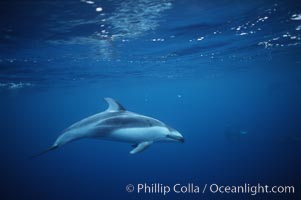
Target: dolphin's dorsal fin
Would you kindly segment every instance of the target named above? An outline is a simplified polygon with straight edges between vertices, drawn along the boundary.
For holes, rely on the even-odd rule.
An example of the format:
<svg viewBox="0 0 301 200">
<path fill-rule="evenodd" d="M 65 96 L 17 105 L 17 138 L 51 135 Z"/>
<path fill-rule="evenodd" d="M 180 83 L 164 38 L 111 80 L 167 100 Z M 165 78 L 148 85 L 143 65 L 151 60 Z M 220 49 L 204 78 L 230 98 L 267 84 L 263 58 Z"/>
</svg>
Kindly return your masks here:
<svg viewBox="0 0 301 200">
<path fill-rule="evenodd" d="M 111 98 L 107 97 L 103 99 L 108 103 L 109 106 L 106 111 L 108 112 L 112 112 L 125 111 L 125 108 L 119 103 L 115 100 Z"/>
</svg>

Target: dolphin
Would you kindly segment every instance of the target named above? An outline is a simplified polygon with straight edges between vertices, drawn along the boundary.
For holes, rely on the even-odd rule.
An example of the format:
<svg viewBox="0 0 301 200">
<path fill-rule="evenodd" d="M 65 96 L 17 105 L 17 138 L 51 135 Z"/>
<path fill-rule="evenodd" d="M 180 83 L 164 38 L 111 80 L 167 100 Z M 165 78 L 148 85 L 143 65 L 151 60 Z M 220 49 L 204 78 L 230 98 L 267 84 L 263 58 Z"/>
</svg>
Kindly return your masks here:
<svg viewBox="0 0 301 200">
<path fill-rule="evenodd" d="M 249 132 L 246 130 L 240 130 L 236 127 L 232 127 L 231 125 L 227 125 L 224 131 L 224 133 L 226 137 L 229 141 L 238 141 L 245 137 Z"/>
<path fill-rule="evenodd" d="M 73 124 L 63 131 L 61 135 L 56 140 L 52 146 L 44 151 L 32 157 L 40 156 L 50 151 L 61 147 L 73 141 L 86 138 L 124 142 L 132 144 L 133 148 L 129 153 L 134 154 L 141 152 L 156 142 L 184 142 L 184 137 L 177 131 L 159 120 L 132 112 L 126 110 L 122 105 L 112 98 L 104 98 L 108 105 L 107 110 L 88 117 Z"/>
</svg>

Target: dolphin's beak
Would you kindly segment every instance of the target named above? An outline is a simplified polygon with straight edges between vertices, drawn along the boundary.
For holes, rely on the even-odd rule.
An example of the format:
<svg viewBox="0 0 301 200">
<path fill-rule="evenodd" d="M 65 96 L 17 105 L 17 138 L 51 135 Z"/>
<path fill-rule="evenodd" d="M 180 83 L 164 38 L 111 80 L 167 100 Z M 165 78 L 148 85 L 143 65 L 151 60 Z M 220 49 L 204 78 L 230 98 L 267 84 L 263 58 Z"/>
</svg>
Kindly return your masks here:
<svg viewBox="0 0 301 200">
<path fill-rule="evenodd" d="M 182 143 L 184 143 L 185 140 L 183 136 L 179 134 L 180 135 L 176 135 L 170 134 L 165 137 L 167 137 L 173 140 L 178 141 Z"/>
<path fill-rule="evenodd" d="M 178 138 L 178 141 L 182 143 L 186 142 L 185 141 L 184 137 L 182 136 Z"/>
</svg>

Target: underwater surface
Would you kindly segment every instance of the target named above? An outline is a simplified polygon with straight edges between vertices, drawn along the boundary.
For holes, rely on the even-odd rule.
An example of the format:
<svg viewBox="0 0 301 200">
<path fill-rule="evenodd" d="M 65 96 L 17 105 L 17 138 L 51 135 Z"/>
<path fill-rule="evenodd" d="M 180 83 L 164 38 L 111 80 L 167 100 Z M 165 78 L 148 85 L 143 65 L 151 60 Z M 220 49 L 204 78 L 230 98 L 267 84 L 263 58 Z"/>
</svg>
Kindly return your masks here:
<svg viewBox="0 0 301 200">
<path fill-rule="evenodd" d="M 43 200 L 157 199 L 301 199 L 300 169 L 301 165 L 301 2 L 292 0 L 218 0 L 214 1 L 204 0 L 64 0 L 39 1 L 1 0 L 0 5 L 0 171 L 0 198 L 4 200 L 18 199 Z M 84 118 L 107 109 L 104 97 L 111 97 L 117 100 L 128 110 L 161 120 L 181 133 L 185 139 L 185 143 L 157 143 L 137 155 L 128 154 L 133 148 L 131 144 L 89 139 L 76 141 L 42 156 L 32 159 L 28 157 L 50 147 L 57 137 L 70 125 Z M 264 194 L 210 192 L 208 187 L 203 195 L 204 184 L 216 184 L 226 186 L 255 185 L 259 184 L 273 186 L 294 186 L 294 194 L 281 192 Z M 185 186 L 192 183 L 200 188 L 199 193 L 179 193 L 171 192 L 165 195 L 161 193 L 137 192 L 137 185 L 144 184 L 160 184 L 171 187 L 178 183 Z M 136 188 L 133 192 L 127 192 L 126 187 L 130 183 Z"/>
</svg>

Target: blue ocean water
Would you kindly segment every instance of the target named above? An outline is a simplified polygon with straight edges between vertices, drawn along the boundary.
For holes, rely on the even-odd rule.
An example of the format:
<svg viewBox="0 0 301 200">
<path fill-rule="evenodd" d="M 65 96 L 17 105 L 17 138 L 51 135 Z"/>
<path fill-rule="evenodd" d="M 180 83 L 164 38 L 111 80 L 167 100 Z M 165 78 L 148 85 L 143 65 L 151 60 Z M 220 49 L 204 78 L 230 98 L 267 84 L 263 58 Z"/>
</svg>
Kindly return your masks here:
<svg viewBox="0 0 301 200">
<path fill-rule="evenodd" d="M 299 1 L 257 0 L 247 1 L 229 0 L 190 0 L 186 1 L 170 0 L 73 0 L 31 1 L 1 0 L 0 5 L 0 151 L 1 158 L 0 171 L 0 198 L 5 200 L 18 199 L 72 200 L 127 199 L 300 199 L 301 105 L 301 5 Z M 35 159 L 27 158 L 49 147 L 66 127 L 82 119 L 108 108 L 103 97 L 113 97 L 129 110 L 159 119 L 181 132 L 185 138 L 185 143 L 154 144 L 142 153 L 133 156 L 128 153 L 132 148 L 130 144 L 96 140 L 79 140 Z M 203 194 L 203 185 L 217 184 L 221 186 L 258 185 L 294 186 L 295 194 L 241 194 L 213 193 L 208 190 Z M 192 183 L 200 187 L 200 193 L 163 194 L 137 193 L 137 184 L 174 186 L 177 182 L 184 186 Z M 136 190 L 130 193 L 126 191 L 127 184 L 133 184 Z"/>
</svg>

